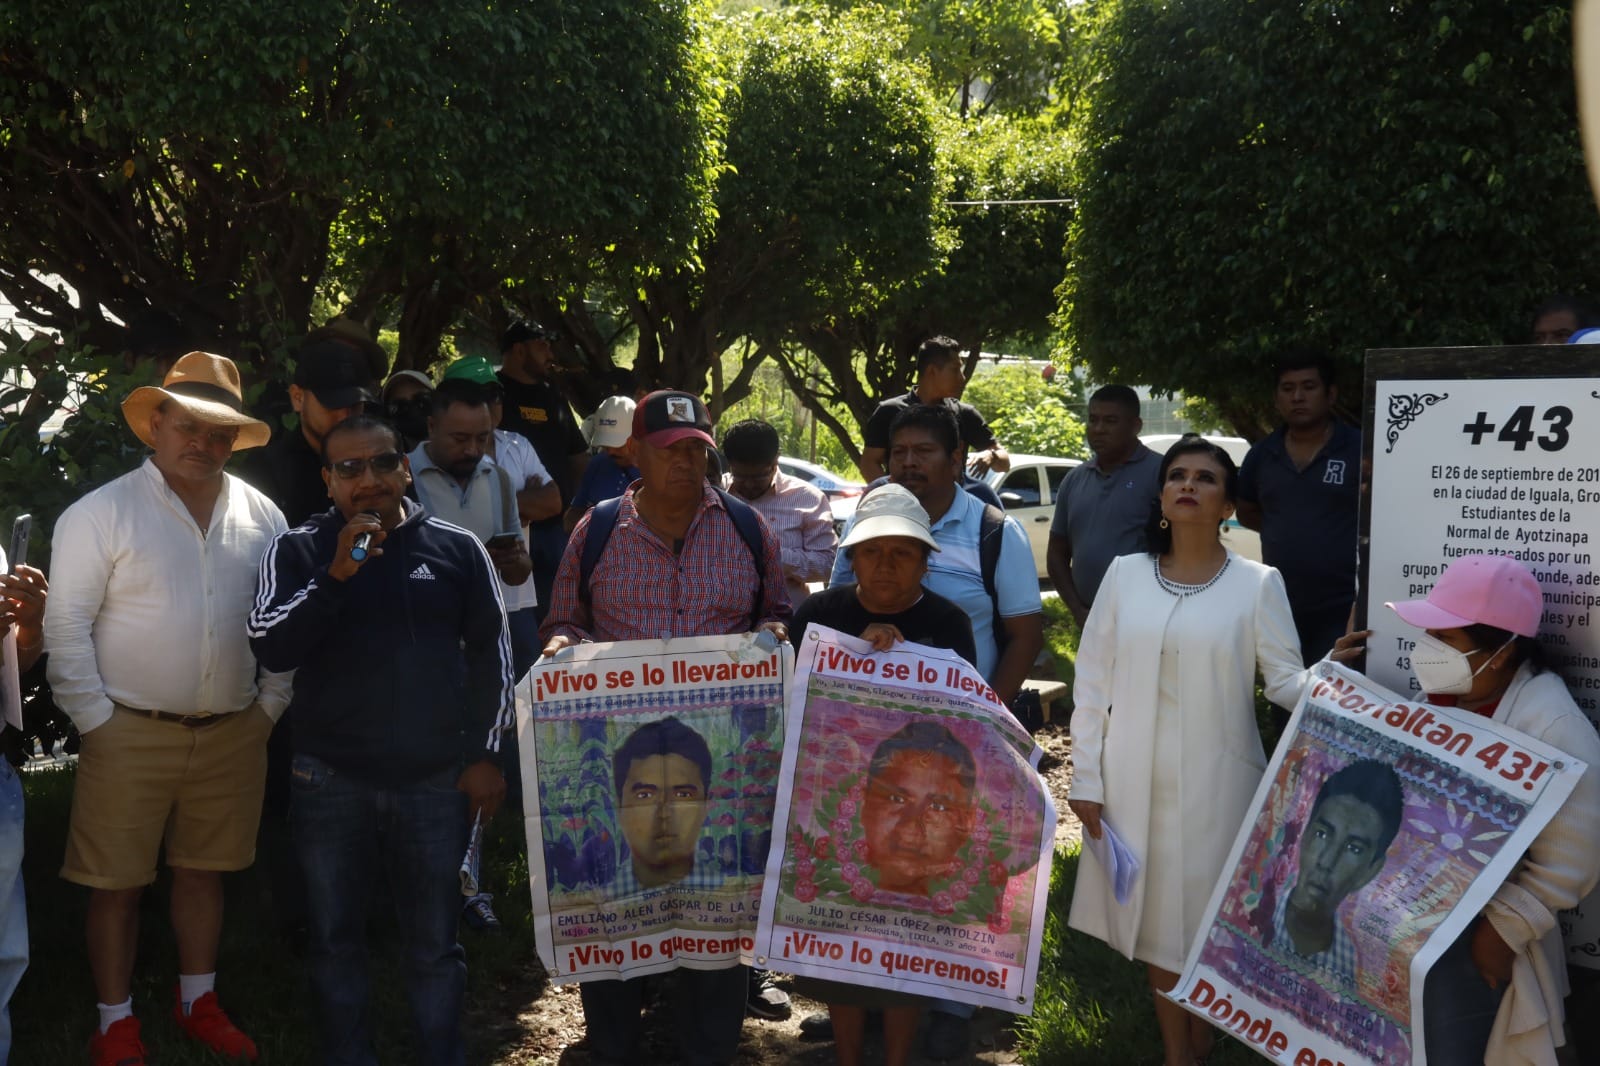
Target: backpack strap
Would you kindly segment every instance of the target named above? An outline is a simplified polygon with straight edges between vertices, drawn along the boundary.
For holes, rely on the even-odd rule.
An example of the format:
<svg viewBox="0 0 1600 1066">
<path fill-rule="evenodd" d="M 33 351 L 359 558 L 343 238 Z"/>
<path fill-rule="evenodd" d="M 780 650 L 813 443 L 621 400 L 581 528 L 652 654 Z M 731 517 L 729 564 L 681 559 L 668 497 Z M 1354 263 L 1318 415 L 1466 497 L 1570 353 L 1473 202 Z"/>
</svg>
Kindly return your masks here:
<svg viewBox="0 0 1600 1066">
<path fill-rule="evenodd" d="M 760 622 L 765 590 L 766 553 L 761 518 L 754 508 L 720 488 L 715 488 L 740 536 L 750 553 L 755 566 L 757 577 L 756 590 L 750 616 L 750 629 L 754 630 Z"/>
<path fill-rule="evenodd" d="M 589 512 L 589 520 L 579 561 L 578 590 L 578 602 L 592 614 L 590 579 L 593 571 L 605 549 L 616 523 L 620 509 L 621 496 L 598 502 Z"/>
<path fill-rule="evenodd" d="M 590 578 L 613 532 L 620 510 L 621 496 L 597 503 L 591 510 L 579 562 L 578 589 L 579 602 L 587 609 L 591 609 Z M 756 591 L 751 611 L 751 629 L 759 623 L 765 590 L 766 553 L 760 518 L 754 508 L 718 488 L 717 492 L 742 540 L 751 554 L 757 574 Z"/>
<path fill-rule="evenodd" d="M 996 578 L 1004 536 L 1005 512 L 991 504 L 985 504 L 981 520 L 979 542 L 979 555 L 980 573 L 984 589 L 991 603 L 993 635 L 998 655 L 1003 653 L 1008 641 L 999 609 L 996 582 Z"/>
</svg>

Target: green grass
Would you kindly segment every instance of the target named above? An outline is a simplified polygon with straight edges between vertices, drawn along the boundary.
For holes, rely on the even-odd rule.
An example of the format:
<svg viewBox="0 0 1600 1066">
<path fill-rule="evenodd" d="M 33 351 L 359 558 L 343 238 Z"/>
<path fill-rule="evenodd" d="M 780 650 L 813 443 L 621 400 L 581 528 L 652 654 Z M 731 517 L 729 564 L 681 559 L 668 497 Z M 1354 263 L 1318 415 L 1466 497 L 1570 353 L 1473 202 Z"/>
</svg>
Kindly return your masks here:
<svg viewBox="0 0 1600 1066">
<path fill-rule="evenodd" d="M 1078 863 L 1078 852 L 1058 852 L 1055 861 L 1033 1014 L 1017 1022 L 1022 1058 L 1035 1066 L 1104 1066 L 1162 1062 L 1162 1051 L 1143 963 L 1130 962 L 1097 939 L 1069 929 L 1066 925 Z M 1240 1043 L 1221 1040 L 1209 1062 L 1221 1066 L 1243 1066 L 1260 1060 Z"/>
<path fill-rule="evenodd" d="M 12 1004 L 15 1063 L 82 1063 L 98 1016 L 82 938 L 87 890 L 59 879 L 74 775 L 70 769 L 24 774 L 27 809 L 25 872 L 32 961 Z M 219 996 L 238 1024 L 257 1041 L 264 1062 L 291 1064 L 316 1062 L 316 1022 L 305 966 L 269 921 L 260 880 L 251 869 L 226 878 L 227 906 L 219 967 Z M 519 820 L 504 813 L 492 824 L 484 861 L 504 931 L 497 938 L 462 929 L 469 969 L 467 1036 L 470 1063 L 495 1063 L 519 1042 L 514 1022 L 518 1009 L 542 993 L 546 981 L 537 962 Z M 177 964 L 167 916 L 165 877 L 144 895 L 133 996 L 150 1059 L 169 1066 L 224 1062 L 181 1036 L 169 1016 Z M 378 1059 L 385 1064 L 414 1062 L 409 1014 L 404 998 L 390 909 L 380 892 L 372 902 L 371 943 Z"/>
<path fill-rule="evenodd" d="M 1043 600 L 1043 614 L 1045 647 L 1054 661 L 1057 679 L 1071 688 L 1075 677 L 1075 661 L 1079 637 L 1077 625 L 1066 605 L 1059 597 L 1050 597 Z"/>
</svg>

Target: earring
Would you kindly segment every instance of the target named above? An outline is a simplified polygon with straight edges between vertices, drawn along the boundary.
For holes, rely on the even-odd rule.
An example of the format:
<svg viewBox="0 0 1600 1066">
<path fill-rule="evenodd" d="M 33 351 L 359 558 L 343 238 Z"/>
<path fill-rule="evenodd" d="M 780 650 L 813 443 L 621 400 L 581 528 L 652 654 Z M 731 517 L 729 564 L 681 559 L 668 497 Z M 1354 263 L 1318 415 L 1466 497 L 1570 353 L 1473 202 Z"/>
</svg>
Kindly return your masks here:
<svg viewBox="0 0 1600 1066">
<path fill-rule="evenodd" d="M 1169 528 L 1170 524 L 1167 518 L 1163 515 L 1159 523 L 1159 529 L 1165 530 Z"/>
</svg>

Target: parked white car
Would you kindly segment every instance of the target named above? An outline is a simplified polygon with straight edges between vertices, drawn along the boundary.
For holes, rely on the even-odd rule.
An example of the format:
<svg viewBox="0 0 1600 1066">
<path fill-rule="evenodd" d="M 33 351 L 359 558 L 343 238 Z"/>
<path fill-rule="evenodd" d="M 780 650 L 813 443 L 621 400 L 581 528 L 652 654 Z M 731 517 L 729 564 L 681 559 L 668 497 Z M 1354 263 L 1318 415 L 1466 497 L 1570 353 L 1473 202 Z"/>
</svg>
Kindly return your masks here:
<svg viewBox="0 0 1600 1066">
<path fill-rule="evenodd" d="M 836 531 L 841 531 L 851 516 L 866 487 L 864 483 L 844 478 L 814 463 L 786 456 L 780 456 L 778 462 L 780 471 L 804 481 L 823 492 L 828 498 Z"/>
<path fill-rule="evenodd" d="M 1037 573 L 1041 580 L 1047 577 L 1046 557 L 1050 525 L 1053 519 L 1057 494 L 1067 475 L 1083 461 L 1078 459 L 1029 455 L 1012 453 L 1010 470 L 1003 473 L 990 470 L 983 478 L 999 496 L 1009 516 L 1016 518 L 1026 532 L 1035 558 Z"/>
</svg>

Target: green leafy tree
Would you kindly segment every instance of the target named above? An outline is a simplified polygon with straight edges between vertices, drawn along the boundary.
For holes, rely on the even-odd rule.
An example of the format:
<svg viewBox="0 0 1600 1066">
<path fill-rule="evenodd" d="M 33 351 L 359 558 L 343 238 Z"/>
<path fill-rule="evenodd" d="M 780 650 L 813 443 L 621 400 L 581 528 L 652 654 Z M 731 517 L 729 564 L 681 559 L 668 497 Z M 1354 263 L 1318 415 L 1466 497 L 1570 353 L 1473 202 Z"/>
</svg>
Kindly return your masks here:
<svg viewBox="0 0 1600 1066">
<path fill-rule="evenodd" d="M 615 271 L 602 264 L 592 284 L 566 293 L 538 284 L 519 296 L 529 308 L 561 320 L 582 349 L 587 369 L 602 370 L 627 330 L 606 330 L 601 315 L 626 316 L 636 348 L 634 369 L 645 380 L 700 391 L 711 381 L 715 410 L 747 394 L 754 369 L 801 323 L 871 305 L 925 272 L 938 256 L 944 184 L 935 130 L 937 110 L 920 69 L 901 59 L 901 30 L 873 15 L 846 14 L 823 22 L 795 8 L 722 20 L 714 27 L 714 49 L 726 62 L 725 141 L 714 192 L 715 223 L 696 260 L 673 267 Z M 746 362 L 732 381 L 722 381 L 720 355 L 741 339 L 752 340 L 758 357 Z"/>
<path fill-rule="evenodd" d="M 1596 275 L 1600 262 L 1596 212 L 1584 175 L 1574 109 L 1567 5 L 1531 0 L 1463 0 L 1352 5 L 1322 0 L 1267 0 L 1223 5 L 1197 0 L 1098 0 L 1082 114 L 1074 136 L 1076 205 L 1059 305 L 1065 355 L 1100 379 L 1139 382 L 1204 398 L 1243 435 L 1254 436 L 1266 421 L 1271 361 L 1289 345 L 1328 349 L 1348 368 L 1346 396 L 1354 396 L 1362 354 L 1367 348 L 1501 343 L 1526 339 L 1527 315 L 1542 297 Z"/>
<path fill-rule="evenodd" d="M 859 456 L 859 431 L 881 399 L 903 391 L 913 382 L 915 351 L 922 340 L 937 333 L 952 336 L 974 354 L 1000 342 L 1037 343 L 1048 334 L 1055 289 L 1064 270 L 1063 251 L 1071 209 L 1064 203 L 994 203 L 990 201 L 1058 201 L 1064 198 L 1068 173 L 1067 144 L 1042 121 L 993 114 L 981 120 L 947 121 L 941 127 L 952 174 L 951 200 L 969 202 L 952 209 L 944 239 L 950 248 L 916 284 L 905 286 L 874 305 L 858 310 L 843 309 L 803 324 L 794 334 L 804 350 L 784 349 L 773 354 L 792 386 L 803 396 L 815 398 L 811 410 L 843 440 L 853 459 Z M 826 371 L 821 377 L 808 374 L 808 357 L 814 357 Z M 833 414 L 841 408 L 852 416 L 848 421 Z"/>
<path fill-rule="evenodd" d="M 303 333 L 318 293 L 334 286 L 367 321 L 383 313 L 398 320 L 401 362 L 414 362 L 464 305 L 499 289 L 508 271 L 548 265 L 556 248 L 577 258 L 602 252 L 655 261 L 688 255 L 706 220 L 714 146 L 706 131 L 717 110 L 689 0 L 624 0 L 600 18 L 576 0 L 527 5 L 448 0 L 418 8 L 361 0 L 338 6 L 296 0 L 270 5 L 155 6 L 122 0 L 72 5 L 12 0 L 0 25 L 0 186 L 7 212 L 0 234 L 0 290 L 28 321 L 110 351 L 122 342 L 117 324 L 152 308 L 176 316 L 200 343 L 239 355 L 274 349 Z M 40 279 L 65 278 L 80 300 Z"/>
<path fill-rule="evenodd" d="M 1051 88 L 1063 55 L 1064 25 L 1072 20 L 1072 4 L 1054 0 L 888 0 L 863 4 L 857 0 L 830 0 L 829 6 L 837 10 L 879 8 L 893 13 L 910 28 L 908 50 L 928 65 L 937 91 L 962 118 L 999 110 L 1017 113 L 1036 113 L 1049 104 Z"/>
<path fill-rule="evenodd" d="M 1083 423 L 1071 408 L 1076 397 L 1064 386 L 1069 375 L 1057 374 L 1046 380 L 1039 367 L 1012 364 L 978 372 L 971 378 L 963 398 L 982 413 L 999 440 L 1009 450 L 1017 453 L 1076 458 L 1087 458 Z"/>
</svg>

